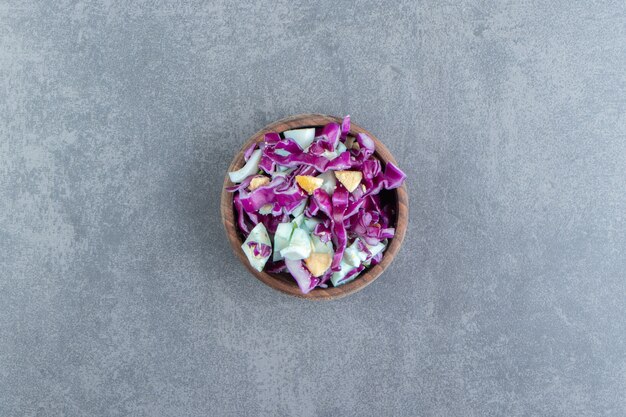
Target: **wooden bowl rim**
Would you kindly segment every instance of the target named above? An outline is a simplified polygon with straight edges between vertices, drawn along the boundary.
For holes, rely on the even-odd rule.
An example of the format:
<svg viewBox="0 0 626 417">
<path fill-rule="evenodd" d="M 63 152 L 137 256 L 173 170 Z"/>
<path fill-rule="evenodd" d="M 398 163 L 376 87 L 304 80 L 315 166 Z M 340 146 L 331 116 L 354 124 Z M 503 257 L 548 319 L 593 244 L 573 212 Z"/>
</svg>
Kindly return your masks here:
<svg viewBox="0 0 626 417">
<path fill-rule="evenodd" d="M 403 242 L 408 224 L 408 197 L 406 184 L 392 191 L 396 193 L 397 205 L 396 235 L 391 239 L 380 263 L 368 269 L 354 280 L 338 287 L 316 288 L 307 294 L 302 294 L 295 281 L 286 281 L 264 271 L 260 272 L 251 267 L 241 248 L 242 242 L 235 219 L 233 204 L 233 193 L 227 192 L 226 187 L 233 185 L 229 178 L 228 173 L 242 167 L 244 161 L 243 154 L 252 142 L 260 142 L 268 131 L 281 133 L 287 130 L 308 127 L 320 127 L 331 122 L 341 123 L 342 119 L 338 117 L 320 114 L 299 114 L 284 118 L 269 124 L 254 134 L 246 141 L 229 166 L 225 176 L 221 197 L 221 215 L 226 234 L 234 253 L 251 274 L 270 287 L 288 295 L 311 300 L 328 300 L 341 298 L 361 290 L 379 277 L 392 262 L 399 250 Z M 351 122 L 350 134 L 365 133 L 374 140 L 376 147 L 375 155 L 384 163 L 391 162 L 397 164 L 392 154 L 382 142 L 374 135 L 355 123 Z"/>
</svg>

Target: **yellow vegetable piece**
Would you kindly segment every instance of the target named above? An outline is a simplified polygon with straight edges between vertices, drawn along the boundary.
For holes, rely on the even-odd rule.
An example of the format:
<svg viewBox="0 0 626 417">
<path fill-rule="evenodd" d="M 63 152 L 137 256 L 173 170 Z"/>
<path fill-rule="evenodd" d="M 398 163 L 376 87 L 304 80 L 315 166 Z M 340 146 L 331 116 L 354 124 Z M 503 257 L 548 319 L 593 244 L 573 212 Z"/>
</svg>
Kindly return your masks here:
<svg viewBox="0 0 626 417">
<path fill-rule="evenodd" d="M 349 192 L 353 192 L 357 187 L 360 183 L 362 179 L 362 173 L 359 171 L 335 171 L 335 175 L 338 180 L 342 183 Z"/>
<path fill-rule="evenodd" d="M 313 276 L 318 277 L 322 275 L 330 268 L 332 261 L 332 253 L 312 253 L 309 257 L 305 259 L 305 264 L 307 268 Z"/>
<path fill-rule="evenodd" d="M 269 184 L 270 180 L 268 177 L 264 176 L 255 176 L 251 181 L 248 187 L 250 191 L 252 191 L 262 186 Z"/>
<path fill-rule="evenodd" d="M 296 176 L 296 181 L 300 187 L 306 191 L 310 195 L 312 195 L 314 190 L 320 188 L 323 183 L 323 179 L 318 178 L 311 176 Z"/>
<path fill-rule="evenodd" d="M 269 214 L 271 213 L 273 208 L 273 204 L 269 203 L 260 207 L 258 211 L 259 213 L 264 215 Z"/>
</svg>

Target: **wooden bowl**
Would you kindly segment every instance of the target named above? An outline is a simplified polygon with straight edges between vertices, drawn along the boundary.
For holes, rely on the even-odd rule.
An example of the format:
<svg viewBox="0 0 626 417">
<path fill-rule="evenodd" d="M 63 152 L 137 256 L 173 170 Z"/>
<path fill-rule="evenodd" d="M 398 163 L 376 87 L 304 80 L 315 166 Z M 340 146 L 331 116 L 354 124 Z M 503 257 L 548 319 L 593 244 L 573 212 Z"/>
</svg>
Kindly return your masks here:
<svg viewBox="0 0 626 417">
<path fill-rule="evenodd" d="M 233 193 L 227 192 L 225 188 L 233 185 L 226 173 L 221 198 L 221 214 L 226 233 L 235 254 L 238 258 L 255 277 L 269 286 L 284 293 L 297 297 L 315 300 L 326 300 L 340 298 L 360 290 L 378 278 L 393 260 L 399 250 L 404 238 L 408 222 L 408 197 L 405 184 L 397 189 L 388 191 L 380 197 L 387 203 L 395 205 L 396 220 L 394 225 L 396 229 L 395 236 L 391 239 L 380 263 L 364 271 L 352 281 L 337 287 L 315 288 L 307 294 L 302 294 L 294 279 L 288 273 L 278 274 L 270 274 L 264 271 L 260 272 L 251 267 L 241 248 L 242 243 L 245 239 L 238 229 L 233 203 Z M 237 154 L 228 168 L 228 172 L 236 170 L 242 167 L 244 163 L 244 151 L 254 142 L 262 141 L 266 132 L 282 132 L 288 130 L 309 127 L 319 127 L 331 122 L 341 123 L 341 118 L 318 114 L 301 114 L 282 119 L 268 125 L 248 139 Z M 397 165 L 395 160 L 389 150 L 372 134 L 356 124 L 351 122 L 350 135 L 365 133 L 374 140 L 376 147 L 375 156 L 384 164 L 391 162 Z"/>
</svg>

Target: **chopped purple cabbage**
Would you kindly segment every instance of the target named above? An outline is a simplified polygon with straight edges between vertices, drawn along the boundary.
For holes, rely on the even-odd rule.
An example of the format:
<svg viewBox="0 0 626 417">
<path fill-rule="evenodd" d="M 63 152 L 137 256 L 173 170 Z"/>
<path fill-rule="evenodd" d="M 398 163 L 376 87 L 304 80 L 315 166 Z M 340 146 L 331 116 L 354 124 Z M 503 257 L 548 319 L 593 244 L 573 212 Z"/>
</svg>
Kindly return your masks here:
<svg viewBox="0 0 626 417">
<path fill-rule="evenodd" d="M 391 221 L 395 214 L 394 208 L 381 200 L 380 191 L 400 188 L 407 176 L 391 161 L 383 166 L 375 156 L 375 142 L 367 134 L 359 133 L 349 139 L 350 117 L 346 115 L 341 124 L 333 122 L 315 130 L 315 140 L 303 150 L 293 139 L 287 139 L 275 132 L 265 133 L 262 141 L 251 145 L 244 151 L 244 160 L 248 161 L 255 150 L 261 153 L 257 172 L 225 190 L 234 193 L 233 202 L 238 228 L 245 237 L 261 222 L 272 237 L 277 231 L 278 225 L 282 223 L 294 224 L 294 228 L 300 227 L 303 219 L 314 219 L 307 230 L 315 241 L 332 248 L 332 260 L 329 269 L 317 271 L 318 277 L 312 275 L 305 260 L 280 260 L 266 263 L 264 270 L 270 273 L 289 272 L 305 295 L 316 287 L 326 288 L 332 282 L 338 285 L 350 281 L 366 268 L 380 263 L 388 240 L 395 236 L 395 228 Z M 315 177 L 327 171 L 345 171 L 360 171 L 360 184 L 350 192 L 339 182 L 327 192 L 322 188 L 316 188 L 310 194 L 296 182 L 296 176 Z M 269 257 L 272 252 L 272 246 L 259 242 L 248 242 L 248 246 L 254 255 L 260 257 Z M 268 179 L 259 183 L 259 179 L 251 180 L 260 174 Z M 351 259 L 355 268 L 344 263 L 345 259 Z M 364 261 L 360 265 L 355 253 Z"/>
</svg>

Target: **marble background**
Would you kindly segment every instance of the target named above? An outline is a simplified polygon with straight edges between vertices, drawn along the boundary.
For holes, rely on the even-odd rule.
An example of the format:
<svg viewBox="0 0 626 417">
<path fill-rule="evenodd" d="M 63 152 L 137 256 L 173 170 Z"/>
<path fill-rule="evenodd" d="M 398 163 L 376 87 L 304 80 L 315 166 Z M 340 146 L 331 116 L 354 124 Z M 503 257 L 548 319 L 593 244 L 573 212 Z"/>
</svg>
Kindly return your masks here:
<svg viewBox="0 0 626 417">
<path fill-rule="evenodd" d="M 626 4 L 622 1 L 317 1 L 53 1 L 0 1 L 0 416 L 626 416 Z M 306 111 L 350 116 L 385 142 L 409 176 L 410 223 L 405 245 L 394 263 L 376 283 L 347 299 L 326 303 L 306 302 L 279 294 L 252 278 L 233 256 L 219 220 L 219 190 L 230 159 L 248 136 L 277 118 Z"/>
</svg>

